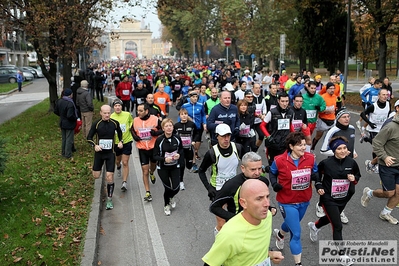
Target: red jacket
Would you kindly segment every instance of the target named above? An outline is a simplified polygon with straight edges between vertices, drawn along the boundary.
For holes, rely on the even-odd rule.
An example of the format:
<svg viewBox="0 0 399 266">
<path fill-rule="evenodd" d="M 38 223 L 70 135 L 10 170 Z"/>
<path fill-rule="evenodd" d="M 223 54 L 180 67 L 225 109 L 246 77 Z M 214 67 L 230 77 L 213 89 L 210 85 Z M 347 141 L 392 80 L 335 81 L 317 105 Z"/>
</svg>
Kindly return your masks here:
<svg viewBox="0 0 399 266">
<path fill-rule="evenodd" d="M 315 158 L 313 154 L 307 152 L 299 159 L 298 168 L 295 164 L 291 157 L 289 156 L 287 151 L 282 154 L 275 157 L 274 161 L 278 169 L 277 182 L 282 185 L 283 188 L 277 194 L 276 198 L 278 202 L 283 204 L 300 203 L 307 202 L 311 200 L 312 194 L 312 190 L 311 177 L 313 170 L 315 162 Z M 293 175 L 296 176 L 293 179 Z"/>
<path fill-rule="evenodd" d="M 130 96 L 132 91 L 132 84 L 129 82 L 119 82 L 115 90 L 115 92 L 116 96 L 122 100 L 122 101 L 126 101 L 130 100 Z"/>
</svg>

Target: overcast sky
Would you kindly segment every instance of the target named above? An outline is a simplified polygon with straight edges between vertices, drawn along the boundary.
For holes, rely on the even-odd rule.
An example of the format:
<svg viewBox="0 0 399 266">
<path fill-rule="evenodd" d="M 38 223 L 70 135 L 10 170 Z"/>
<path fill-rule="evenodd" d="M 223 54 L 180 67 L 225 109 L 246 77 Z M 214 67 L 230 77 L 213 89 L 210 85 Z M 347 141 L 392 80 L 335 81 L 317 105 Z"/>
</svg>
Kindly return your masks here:
<svg viewBox="0 0 399 266">
<path fill-rule="evenodd" d="M 145 25 L 150 25 L 150 28 L 152 32 L 152 38 L 156 38 L 160 37 L 160 31 L 161 22 L 160 22 L 156 13 L 156 9 L 154 8 L 149 11 L 142 9 L 144 8 L 137 7 L 133 7 L 135 8 L 123 9 L 119 8 L 112 12 L 112 16 L 116 18 L 120 19 L 124 16 L 128 16 L 133 17 L 138 20 L 141 20 L 141 16 L 145 15 L 144 22 L 145 20 Z M 116 28 L 116 25 L 113 27 Z"/>
</svg>

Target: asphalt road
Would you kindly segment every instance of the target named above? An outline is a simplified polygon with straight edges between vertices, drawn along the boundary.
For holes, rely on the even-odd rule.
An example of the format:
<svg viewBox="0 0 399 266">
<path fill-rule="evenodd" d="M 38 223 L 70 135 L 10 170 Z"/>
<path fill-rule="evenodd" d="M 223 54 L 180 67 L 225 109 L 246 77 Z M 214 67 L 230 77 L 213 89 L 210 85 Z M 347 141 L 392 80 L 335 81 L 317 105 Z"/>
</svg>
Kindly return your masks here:
<svg viewBox="0 0 399 266">
<path fill-rule="evenodd" d="M 177 206 L 169 217 L 163 214 L 163 187 L 159 179 L 151 188 L 153 199 L 151 203 L 143 202 L 144 190 L 141 179 L 141 171 L 137 153 L 135 149 L 130 160 L 130 169 L 128 185 L 128 191 L 124 193 L 120 191 L 121 178 L 115 177 L 114 209 L 110 211 L 103 210 L 101 214 L 101 230 L 98 254 L 98 265 L 203 265 L 201 258 L 209 250 L 214 240 L 213 229 L 215 225 L 215 217 L 208 211 L 209 203 L 206 190 L 200 181 L 198 175 L 187 171 L 185 177 L 186 190 L 177 193 Z M 356 188 L 356 193 L 348 204 L 345 212 L 350 221 L 343 229 L 344 239 L 359 240 L 395 240 L 399 238 L 398 225 L 392 225 L 378 218 L 379 213 L 386 204 L 386 200 L 372 198 L 368 208 L 361 207 L 360 200 L 364 186 L 375 188 L 380 187 L 378 175 L 367 174 L 365 170 L 364 161 L 371 158 L 371 144 L 360 144 L 357 140 L 355 148 L 359 156 L 357 160 L 362 173 L 362 177 Z M 301 225 L 303 230 L 301 238 L 303 247 L 302 260 L 303 265 L 318 265 L 318 244 L 310 242 L 307 222 L 316 221 L 315 208 L 318 198 L 314 193 L 310 205 Z M 287 237 L 284 251 L 285 259 L 280 265 L 294 265 Z M 319 240 L 332 240 L 332 231 L 330 226 L 325 226 L 319 234 Z M 277 214 L 273 220 L 273 227 L 278 228 L 283 220 L 281 214 Z M 201 146 L 200 155 L 204 155 L 207 149 L 205 143 Z M 352 114 L 351 124 L 358 120 L 358 114 Z M 394 209 L 392 215 L 399 218 L 398 209 Z M 171 118 L 176 119 L 177 115 L 175 109 L 171 113 Z M 271 191 L 271 198 L 275 206 L 275 193 Z M 317 154 L 318 161 L 327 157 Z M 260 152 L 266 163 L 262 145 Z M 270 246 L 275 248 L 274 237 Z M 320 148 L 320 142 L 316 150 Z"/>
</svg>

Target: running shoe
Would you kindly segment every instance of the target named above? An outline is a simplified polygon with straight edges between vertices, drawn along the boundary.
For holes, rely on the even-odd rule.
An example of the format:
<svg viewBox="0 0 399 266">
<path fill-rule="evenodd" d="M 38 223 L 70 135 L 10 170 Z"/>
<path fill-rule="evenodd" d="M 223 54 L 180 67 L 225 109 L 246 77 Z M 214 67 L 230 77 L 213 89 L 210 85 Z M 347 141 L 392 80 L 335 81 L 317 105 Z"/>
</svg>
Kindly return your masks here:
<svg viewBox="0 0 399 266">
<path fill-rule="evenodd" d="M 176 202 L 174 198 L 170 198 L 170 203 L 169 204 L 172 209 L 174 209 L 176 206 Z"/>
<path fill-rule="evenodd" d="M 121 175 L 121 165 L 120 163 L 118 167 L 117 165 L 117 175 L 120 179 Z"/>
<path fill-rule="evenodd" d="M 347 224 L 349 221 L 347 217 L 344 212 L 343 210 L 340 215 L 341 222 L 344 224 Z"/>
<path fill-rule="evenodd" d="M 371 169 L 374 174 L 379 174 L 379 166 L 380 165 L 376 164 L 372 166 L 372 169 Z"/>
<path fill-rule="evenodd" d="M 164 212 L 166 216 L 170 216 L 171 214 L 171 209 L 170 205 L 166 205 L 164 208 Z"/>
<path fill-rule="evenodd" d="M 284 249 L 284 238 L 280 238 L 278 234 L 279 234 L 279 229 L 274 229 L 273 232 L 276 238 L 276 247 L 280 250 Z"/>
<path fill-rule="evenodd" d="M 340 255 L 340 262 L 341 260 L 340 264 L 344 266 L 348 266 L 353 265 L 352 258 L 346 255 L 342 255 L 341 257 Z"/>
<path fill-rule="evenodd" d="M 180 182 L 180 190 L 185 190 L 185 187 L 184 182 Z"/>
<path fill-rule="evenodd" d="M 359 140 L 360 143 L 363 143 L 365 138 L 365 135 L 362 134 L 360 139 Z"/>
<path fill-rule="evenodd" d="M 214 235 L 216 238 L 216 236 L 219 232 L 215 226 L 214 231 Z"/>
<path fill-rule="evenodd" d="M 110 210 L 113 209 L 113 205 L 112 198 L 108 198 L 106 202 L 106 210 Z"/>
<path fill-rule="evenodd" d="M 151 182 L 153 184 L 155 184 L 156 180 L 156 178 L 153 172 L 150 171 L 149 173 Z"/>
<path fill-rule="evenodd" d="M 363 193 L 361 199 L 361 204 L 363 207 L 367 207 L 371 198 L 369 197 L 368 192 L 372 190 L 368 187 L 365 187 L 363 191 Z"/>
<path fill-rule="evenodd" d="M 309 222 L 308 225 L 310 232 L 310 239 L 312 242 L 316 242 L 318 240 L 318 236 L 317 236 L 319 231 L 321 230 L 319 229 L 317 229 L 315 225 L 315 223 L 311 222 Z"/>
<path fill-rule="evenodd" d="M 193 164 L 192 169 L 191 167 L 191 172 L 196 173 L 198 173 L 198 168 L 197 164 Z"/>
<path fill-rule="evenodd" d="M 373 172 L 372 167 L 374 166 L 371 164 L 371 160 L 367 160 L 365 161 L 366 171 L 367 173 L 372 174 Z"/>
<path fill-rule="evenodd" d="M 361 127 L 361 122 L 358 120 L 356 123 L 356 125 L 359 130 L 360 132 L 362 128 Z"/>
<path fill-rule="evenodd" d="M 126 192 L 127 188 L 127 182 L 125 181 L 123 181 L 121 188 L 122 192 Z"/>
<path fill-rule="evenodd" d="M 390 213 L 384 214 L 380 213 L 379 218 L 383 220 L 387 221 L 391 224 L 395 224 L 394 225 L 398 224 L 398 220 L 389 214 Z"/>
<path fill-rule="evenodd" d="M 144 202 L 145 201 L 149 202 L 152 201 L 152 196 L 150 192 L 146 192 L 146 194 L 144 198 Z"/>
<path fill-rule="evenodd" d="M 319 201 L 316 205 L 316 216 L 319 218 L 324 217 L 322 216 L 326 216 L 325 215 L 323 208 L 320 206 L 319 205 Z"/>
</svg>

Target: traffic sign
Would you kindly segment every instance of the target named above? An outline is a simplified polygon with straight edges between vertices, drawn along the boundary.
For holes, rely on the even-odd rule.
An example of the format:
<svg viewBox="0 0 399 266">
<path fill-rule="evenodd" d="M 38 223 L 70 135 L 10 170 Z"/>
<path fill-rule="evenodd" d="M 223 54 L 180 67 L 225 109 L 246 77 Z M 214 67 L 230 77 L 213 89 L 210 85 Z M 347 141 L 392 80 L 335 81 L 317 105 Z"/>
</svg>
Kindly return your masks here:
<svg viewBox="0 0 399 266">
<path fill-rule="evenodd" d="M 256 57 L 255 54 L 251 54 L 251 58 L 254 59 Z"/>
<path fill-rule="evenodd" d="M 226 46 L 230 46 L 232 42 L 232 39 L 228 37 L 227 36 L 224 40 L 225 47 Z"/>
<path fill-rule="evenodd" d="M 206 50 L 206 54 L 209 55 L 210 55 L 210 50 Z"/>
</svg>

